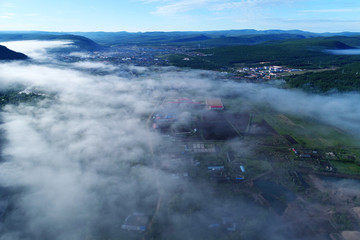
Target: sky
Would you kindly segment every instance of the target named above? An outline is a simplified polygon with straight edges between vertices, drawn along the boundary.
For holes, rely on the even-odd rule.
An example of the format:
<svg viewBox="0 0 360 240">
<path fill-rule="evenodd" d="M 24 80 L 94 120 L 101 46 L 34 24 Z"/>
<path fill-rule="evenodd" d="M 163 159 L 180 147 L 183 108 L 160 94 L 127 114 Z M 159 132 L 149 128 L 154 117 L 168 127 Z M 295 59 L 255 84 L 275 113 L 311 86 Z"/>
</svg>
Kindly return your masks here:
<svg viewBox="0 0 360 240">
<path fill-rule="evenodd" d="M 6 31 L 11 30 L 68 31 L 124 31 L 135 32 L 158 31 L 194 31 L 240 29 L 255 29 L 259 30 L 274 29 L 281 29 L 285 30 L 296 29 L 315 32 L 328 32 L 359 31 L 360 23 L 360 1 L 356 0 L 120 0 L 65 0 L 59 1 L 37 0 L 0 0 L 0 30 Z"/>
</svg>

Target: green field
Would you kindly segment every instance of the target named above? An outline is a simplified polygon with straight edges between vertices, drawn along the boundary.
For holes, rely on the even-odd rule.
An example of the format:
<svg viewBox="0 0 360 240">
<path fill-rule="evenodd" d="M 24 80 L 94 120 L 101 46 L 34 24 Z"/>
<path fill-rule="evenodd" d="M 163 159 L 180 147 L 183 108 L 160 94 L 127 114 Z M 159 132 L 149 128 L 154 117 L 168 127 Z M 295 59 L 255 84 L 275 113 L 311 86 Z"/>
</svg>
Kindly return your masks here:
<svg viewBox="0 0 360 240">
<path fill-rule="evenodd" d="M 252 124 L 257 124 L 264 119 L 270 126 L 274 128 L 279 135 L 289 135 L 296 140 L 299 144 L 292 144 L 287 142 L 283 144 L 276 139 L 280 138 L 276 136 L 262 137 L 262 143 L 266 145 L 264 147 L 269 153 L 273 152 L 274 154 L 283 147 L 287 148 L 292 147 L 303 149 L 316 150 L 323 153 L 332 152 L 336 155 L 332 159 L 324 155 L 323 157 L 331 159 L 331 162 L 339 173 L 360 175 L 360 142 L 354 137 L 338 128 L 323 123 L 315 119 L 305 117 L 293 116 L 269 110 L 266 106 L 253 106 L 254 116 L 252 120 Z M 271 145 L 271 138 L 273 142 L 277 141 L 277 145 Z M 311 163 L 308 167 L 312 167 Z"/>
<path fill-rule="evenodd" d="M 331 163 L 337 170 L 337 172 L 347 174 L 356 175 L 360 175 L 360 166 L 354 163 L 348 162 L 335 161 L 331 161 Z"/>
<path fill-rule="evenodd" d="M 263 115 L 264 119 L 280 134 L 283 135 L 287 134 L 291 136 L 302 145 L 305 147 L 316 148 L 321 148 L 344 147 L 344 146 L 351 147 L 360 147 L 360 144 L 356 141 L 350 136 L 341 130 L 332 126 L 327 125 L 319 122 L 312 119 L 308 119 L 290 116 L 278 113 L 279 114 L 269 114 Z"/>
</svg>

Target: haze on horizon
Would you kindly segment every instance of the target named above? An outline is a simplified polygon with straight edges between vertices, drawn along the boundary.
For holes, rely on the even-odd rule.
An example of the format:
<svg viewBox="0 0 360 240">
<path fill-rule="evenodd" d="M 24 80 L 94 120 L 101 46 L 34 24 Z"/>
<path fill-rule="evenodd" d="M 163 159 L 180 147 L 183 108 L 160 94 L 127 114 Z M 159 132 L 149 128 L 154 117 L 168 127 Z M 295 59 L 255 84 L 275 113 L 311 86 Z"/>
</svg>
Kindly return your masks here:
<svg viewBox="0 0 360 240">
<path fill-rule="evenodd" d="M 327 0 L 223 0 L 126 0 L 122 1 L 108 0 L 101 1 L 91 0 L 85 2 L 78 0 L 71 1 L 65 0 L 60 2 L 40 0 L 5 0 L 0 2 L 0 31 L 30 31 L 34 30 L 43 31 L 126 31 L 130 32 L 147 31 L 199 31 L 237 29 L 255 29 L 259 30 L 272 29 L 281 29 L 285 30 L 296 29 L 315 32 L 330 32 L 357 31 L 360 24 L 360 2 L 355 0 Z"/>
</svg>

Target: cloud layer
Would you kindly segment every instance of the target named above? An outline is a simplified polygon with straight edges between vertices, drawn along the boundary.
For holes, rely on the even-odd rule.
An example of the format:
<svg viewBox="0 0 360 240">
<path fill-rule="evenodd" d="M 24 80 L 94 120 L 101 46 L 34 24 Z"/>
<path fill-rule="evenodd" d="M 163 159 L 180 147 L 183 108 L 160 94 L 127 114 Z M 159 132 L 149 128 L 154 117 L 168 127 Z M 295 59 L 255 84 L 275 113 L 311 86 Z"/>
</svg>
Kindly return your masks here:
<svg viewBox="0 0 360 240">
<path fill-rule="evenodd" d="M 271 86 L 221 81 L 214 72 L 188 70 L 172 68 L 142 68 L 131 66 L 116 66 L 99 63 L 81 62 L 70 64 L 42 63 L 0 63 L 1 90 L 5 90 L 20 85 L 32 92 L 41 92 L 50 97 L 38 102 L 6 106 L 1 114 L 2 120 L 1 128 L 5 139 L 0 167 L 0 184 L 16 191 L 11 201 L 13 206 L 0 228 L 0 240 L 11 239 L 92 239 L 98 237 L 125 239 L 139 238 L 121 230 L 121 225 L 129 214 L 139 211 L 151 216 L 157 205 L 172 206 L 173 214 L 167 215 L 165 210 L 158 215 L 158 222 L 172 225 L 171 231 L 163 230 L 162 238 L 167 239 L 177 233 L 178 239 L 211 235 L 211 231 L 199 232 L 197 226 L 207 226 L 214 219 L 225 214 L 253 218 L 255 213 L 261 213 L 267 224 L 254 226 L 243 224 L 254 231 L 247 235 L 281 232 L 286 225 L 240 198 L 235 203 L 230 200 L 225 204 L 223 199 L 215 194 L 207 184 L 192 182 L 175 175 L 170 169 L 184 169 L 186 162 L 174 164 L 168 162 L 170 155 L 165 152 L 173 147 L 183 146 L 181 141 L 171 142 L 168 137 L 148 130 L 146 122 L 157 104 L 165 98 L 170 98 L 182 94 L 197 98 L 230 96 L 247 100 L 254 104 L 266 104 L 278 111 L 291 114 L 314 117 L 359 136 L 358 122 L 360 111 L 356 106 L 360 99 L 359 93 L 322 96 L 308 94 L 298 91 L 279 89 Z M 100 69 L 103 74 L 89 74 L 88 69 Z M 183 113 L 184 122 L 189 119 L 189 113 Z M 231 145 L 244 146 L 232 141 Z M 139 73 L 137 77 L 131 75 L 135 71 Z M 187 210 L 190 217 L 183 217 Z"/>
</svg>

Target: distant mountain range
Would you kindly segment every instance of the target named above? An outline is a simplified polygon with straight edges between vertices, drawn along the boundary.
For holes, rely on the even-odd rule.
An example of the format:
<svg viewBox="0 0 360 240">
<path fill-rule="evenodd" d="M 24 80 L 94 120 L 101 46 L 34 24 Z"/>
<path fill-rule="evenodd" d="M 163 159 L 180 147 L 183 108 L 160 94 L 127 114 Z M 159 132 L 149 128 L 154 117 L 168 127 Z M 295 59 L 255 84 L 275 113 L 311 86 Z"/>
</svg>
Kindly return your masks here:
<svg viewBox="0 0 360 240">
<path fill-rule="evenodd" d="M 27 40 L 70 40 L 74 42 L 74 46 L 78 47 L 79 50 L 92 51 L 102 50 L 104 47 L 136 45 L 141 46 L 150 46 L 159 45 L 206 48 L 232 46 L 237 45 L 254 45 L 270 41 L 286 40 L 291 39 L 304 39 L 320 37 L 345 36 L 360 36 L 360 32 L 324 33 L 315 33 L 297 30 L 269 30 L 259 31 L 251 29 L 243 30 L 206 31 L 200 32 L 187 31 L 183 32 L 139 32 L 135 33 L 125 32 L 47 32 L 34 31 L 28 32 L 20 31 L 0 32 L 0 41 Z"/>
<path fill-rule="evenodd" d="M 87 37 L 101 44 L 109 46 L 114 45 L 171 45 L 176 46 L 203 47 L 214 47 L 240 45 L 252 45 L 262 43 L 267 41 L 271 41 L 291 39 L 301 39 L 317 37 L 346 36 L 360 36 L 360 33 L 345 32 L 339 33 L 315 33 L 296 30 L 291 30 L 287 31 L 281 30 L 270 30 L 260 31 L 249 29 L 243 30 L 231 30 L 217 31 L 191 32 L 140 32 L 136 33 L 122 32 L 74 32 L 73 34 Z"/>
<path fill-rule="evenodd" d="M 17 52 L 11 50 L 4 46 L 0 45 L 0 60 L 24 60 L 29 58 L 24 54 Z"/>
</svg>

